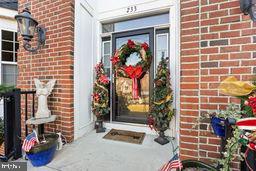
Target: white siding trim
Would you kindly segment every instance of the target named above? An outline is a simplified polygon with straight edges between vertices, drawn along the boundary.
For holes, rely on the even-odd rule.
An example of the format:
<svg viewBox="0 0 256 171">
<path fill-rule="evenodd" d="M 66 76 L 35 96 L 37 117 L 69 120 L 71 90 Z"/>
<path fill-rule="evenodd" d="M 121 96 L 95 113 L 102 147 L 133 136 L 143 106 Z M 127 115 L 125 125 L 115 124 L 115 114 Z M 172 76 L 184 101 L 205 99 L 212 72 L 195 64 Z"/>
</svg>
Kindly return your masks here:
<svg viewBox="0 0 256 171">
<path fill-rule="evenodd" d="M 19 13 L 15 10 L 12 10 L 0 7 L 0 18 L 5 18 L 14 19 L 14 16 L 18 14 Z"/>
<path fill-rule="evenodd" d="M 91 95 L 93 88 L 93 69 L 95 56 L 95 41 L 96 43 L 95 30 L 94 11 L 87 1 L 83 0 L 75 0 L 75 19 L 74 54 L 74 139 L 76 139 L 91 131 L 94 128 L 93 115 L 91 111 Z M 86 11 L 91 17 L 91 27 L 90 25 L 92 31 L 91 40 L 85 40 L 81 34 L 83 30 L 82 31 L 80 27 L 83 19 L 83 17 L 81 17 L 81 13 L 80 8 Z M 91 54 L 87 56 L 81 52 L 87 47 L 80 47 L 82 46 L 86 46 L 86 42 L 91 43 Z M 81 85 L 85 83 L 80 81 L 84 78 L 81 77 L 85 75 L 91 77 L 85 81 L 87 86 L 82 91 Z M 81 65 L 87 65 L 89 69 L 88 73 L 84 73 L 80 70 L 82 69 Z M 84 120 L 80 117 L 85 116 L 90 119 L 84 123 Z M 84 90 L 88 91 L 87 96 L 80 94 Z M 83 103 L 86 103 L 88 109 L 82 109 Z M 83 58 L 87 58 L 89 63 L 89 64 L 84 61 Z"/>
<path fill-rule="evenodd" d="M 179 127 L 180 129 L 180 3 L 178 0 L 174 5 L 170 7 L 170 50 L 169 55 L 175 60 L 170 60 L 170 65 L 171 75 L 175 75 L 174 79 L 172 81 L 172 85 L 174 88 L 174 104 L 173 104 L 176 110 L 176 115 L 174 119 L 176 128 L 175 127 L 176 132 L 174 132 L 174 135 L 177 140 L 177 142 L 179 142 L 179 138 L 180 132 Z"/>
</svg>

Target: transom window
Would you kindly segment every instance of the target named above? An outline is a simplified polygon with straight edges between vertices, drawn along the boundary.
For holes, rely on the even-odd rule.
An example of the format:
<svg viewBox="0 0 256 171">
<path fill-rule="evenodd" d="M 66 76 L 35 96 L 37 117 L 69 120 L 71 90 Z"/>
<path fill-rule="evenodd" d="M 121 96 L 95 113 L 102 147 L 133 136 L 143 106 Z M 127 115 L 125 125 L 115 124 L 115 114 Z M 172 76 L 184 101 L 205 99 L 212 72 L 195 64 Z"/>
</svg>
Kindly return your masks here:
<svg viewBox="0 0 256 171">
<path fill-rule="evenodd" d="M 19 48 L 19 44 L 17 40 L 17 33 L 15 32 L 4 30 L 2 30 L 1 33 L 1 68 L 2 74 L 1 72 L 2 79 L 1 77 L 2 84 L 7 85 L 16 85 L 17 81 L 18 70 L 17 67 L 17 52 Z"/>
<path fill-rule="evenodd" d="M 102 33 L 115 32 L 117 32 L 127 30 L 142 28 L 153 26 L 155 26 L 169 23 L 169 14 L 167 13 L 168 14 L 163 14 L 151 16 L 140 18 L 133 19 L 129 20 L 112 23 L 104 24 L 102 26 Z"/>
</svg>

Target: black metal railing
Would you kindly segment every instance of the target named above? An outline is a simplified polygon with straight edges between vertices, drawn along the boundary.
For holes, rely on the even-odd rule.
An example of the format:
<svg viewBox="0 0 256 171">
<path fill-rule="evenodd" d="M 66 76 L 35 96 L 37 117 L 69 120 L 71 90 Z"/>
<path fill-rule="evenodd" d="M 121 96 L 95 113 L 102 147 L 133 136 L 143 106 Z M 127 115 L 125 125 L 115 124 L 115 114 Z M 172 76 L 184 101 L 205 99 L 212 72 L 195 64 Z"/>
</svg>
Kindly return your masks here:
<svg viewBox="0 0 256 171">
<path fill-rule="evenodd" d="M 27 126 L 26 122 L 29 118 L 28 119 L 29 115 L 29 109 L 32 109 L 30 110 L 31 112 L 30 117 L 34 117 L 35 115 L 35 95 L 36 91 L 21 91 L 21 96 L 24 96 L 25 100 L 24 98 L 24 106 L 25 122 L 25 135 L 28 135 L 28 124 Z M 29 95 L 31 96 L 32 94 L 32 99 L 29 99 Z M 29 102 L 31 102 L 31 106 L 29 106 Z"/>
<path fill-rule="evenodd" d="M 29 113 L 29 109 L 31 109 L 31 117 L 34 117 L 35 111 L 35 91 L 22 91 L 19 89 L 13 89 L 12 91 L 0 94 L 0 98 L 3 100 L 4 132 L 4 154 L 0 154 L 0 160 L 3 161 L 8 161 L 12 156 L 15 160 L 16 159 L 20 158 L 22 156 L 21 143 L 22 145 L 21 139 L 21 135 L 22 125 L 20 124 L 24 124 L 25 130 L 25 135 L 29 134 L 28 133 L 28 127 L 26 124 L 26 120 L 30 118 L 28 118 Z M 21 109 L 24 109 L 25 119 L 24 117 L 24 122 L 22 122 L 21 115 Z M 21 103 L 21 99 L 23 98 L 23 95 L 25 99 L 24 103 Z M 29 94 L 33 98 L 28 98 Z"/>
<path fill-rule="evenodd" d="M 0 158 L 2 161 L 6 161 L 10 158 L 13 157 L 16 159 L 20 157 L 21 157 L 21 139 L 20 141 L 21 133 L 21 125 L 20 104 L 20 90 L 18 89 L 14 89 L 14 90 L 0 95 L 3 100 L 3 113 L 4 119 L 3 117 L 4 123 L 4 154 L 1 155 Z"/>
</svg>

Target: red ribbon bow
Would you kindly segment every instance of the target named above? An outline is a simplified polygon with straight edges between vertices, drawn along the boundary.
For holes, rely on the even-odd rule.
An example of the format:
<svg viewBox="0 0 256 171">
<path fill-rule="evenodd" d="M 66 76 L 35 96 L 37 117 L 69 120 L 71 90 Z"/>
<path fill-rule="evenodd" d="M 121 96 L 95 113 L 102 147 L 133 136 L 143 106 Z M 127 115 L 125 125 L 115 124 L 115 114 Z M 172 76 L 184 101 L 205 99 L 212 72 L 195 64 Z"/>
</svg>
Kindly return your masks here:
<svg viewBox="0 0 256 171">
<path fill-rule="evenodd" d="M 143 72 L 143 70 L 141 66 L 135 66 L 135 67 L 130 65 L 128 67 L 127 65 L 124 69 L 124 70 L 128 76 L 132 79 L 132 91 L 133 99 L 138 99 L 139 97 L 138 79 L 139 79 Z"/>
</svg>

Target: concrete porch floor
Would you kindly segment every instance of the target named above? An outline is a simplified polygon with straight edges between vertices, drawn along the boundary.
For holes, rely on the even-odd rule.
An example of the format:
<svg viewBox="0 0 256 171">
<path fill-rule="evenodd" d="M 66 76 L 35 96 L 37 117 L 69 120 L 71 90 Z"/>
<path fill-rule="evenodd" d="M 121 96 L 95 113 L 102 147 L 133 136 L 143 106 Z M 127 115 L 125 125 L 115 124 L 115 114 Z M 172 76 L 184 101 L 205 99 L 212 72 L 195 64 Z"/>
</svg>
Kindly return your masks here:
<svg viewBox="0 0 256 171">
<path fill-rule="evenodd" d="M 46 166 L 42 167 L 33 167 L 29 161 L 28 164 L 28 171 L 73 171 L 117 171 L 156 171 L 166 162 L 172 157 L 172 147 L 171 143 L 162 146 L 154 142 L 155 135 L 146 135 L 142 145 L 133 144 L 129 143 L 108 140 L 101 138 L 107 133 L 102 133 L 96 134 L 94 130 L 83 137 L 77 140 L 70 144 L 64 146 L 64 148 L 56 153 L 53 161 Z M 176 143 L 173 139 L 174 146 L 176 147 Z"/>
</svg>

